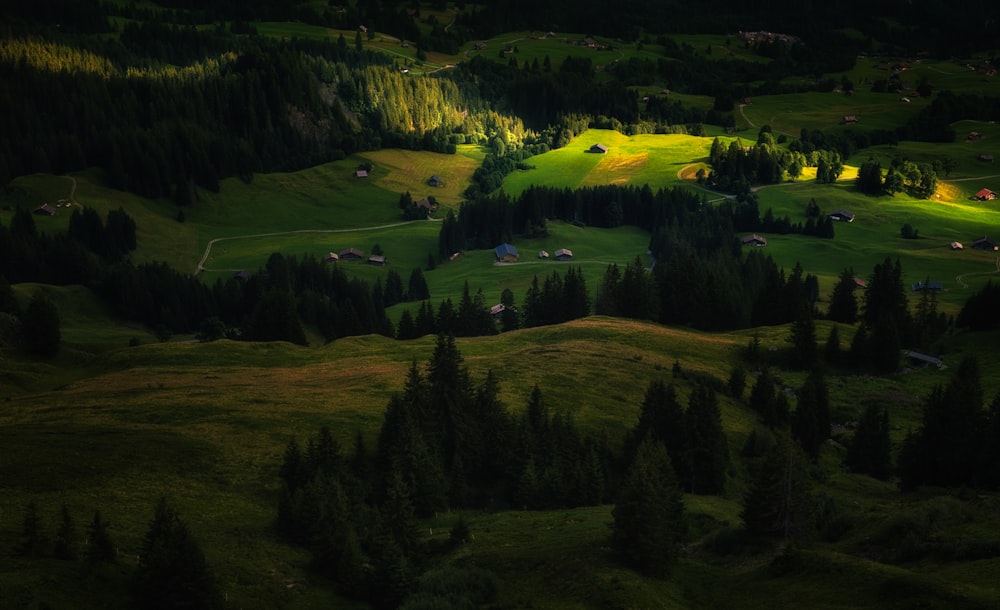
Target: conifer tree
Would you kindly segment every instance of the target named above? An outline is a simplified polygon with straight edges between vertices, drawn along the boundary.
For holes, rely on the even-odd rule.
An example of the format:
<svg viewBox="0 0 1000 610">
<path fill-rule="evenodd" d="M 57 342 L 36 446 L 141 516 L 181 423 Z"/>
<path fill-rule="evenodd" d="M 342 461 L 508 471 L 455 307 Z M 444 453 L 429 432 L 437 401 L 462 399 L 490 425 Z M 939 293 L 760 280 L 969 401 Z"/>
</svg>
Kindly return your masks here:
<svg viewBox="0 0 1000 610">
<path fill-rule="evenodd" d="M 854 271 L 850 268 L 846 268 L 841 272 L 832 292 L 828 309 L 827 317 L 831 320 L 848 324 L 852 324 L 856 321 L 858 313 L 858 303 L 854 293 L 857 286 L 854 277 Z"/>
<path fill-rule="evenodd" d="M 54 554 L 56 558 L 66 560 L 72 560 L 77 558 L 77 529 L 67 506 L 63 505 L 61 509 L 61 517 L 54 544 Z"/>
<path fill-rule="evenodd" d="M 761 462 L 753 471 L 747 492 L 744 497 L 741 515 L 746 530 L 753 535 L 781 538 L 787 540 L 799 539 L 809 531 L 811 506 L 810 485 L 806 468 L 806 459 L 797 446 L 782 434 L 776 443 L 770 447 Z"/>
<path fill-rule="evenodd" d="M 814 461 L 818 458 L 821 445 L 829 437 L 830 429 L 829 403 L 828 390 L 821 371 L 815 368 L 811 372 L 798 392 L 798 399 L 796 411 L 792 419 L 792 434 L 798 441 L 804 452 Z"/>
<path fill-rule="evenodd" d="M 60 316 L 56 305 L 39 290 L 34 294 L 21 319 L 21 330 L 25 348 L 30 354 L 42 358 L 52 358 L 59 352 L 61 344 Z"/>
<path fill-rule="evenodd" d="M 32 501 L 27 505 L 22 523 L 22 528 L 15 551 L 17 555 L 25 557 L 41 557 L 45 553 L 48 542 L 42 528 L 42 522 L 36 502 Z"/>
<path fill-rule="evenodd" d="M 687 489 L 696 494 L 721 494 L 725 486 L 726 469 L 728 464 L 728 446 L 722 425 L 721 415 L 715 391 L 703 384 L 698 384 L 693 388 L 685 418 L 686 465 L 687 469 Z"/>
<path fill-rule="evenodd" d="M 877 479 L 884 480 L 888 479 L 892 472 L 892 464 L 889 417 L 887 409 L 870 403 L 865 409 L 854 432 L 853 438 L 848 445 L 845 461 L 851 472 L 867 474 Z"/>
<path fill-rule="evenodd" d="M 141 607 L 157 610 L 162 609 L 189 608 L 212 609 L 223 607 L 222 598 L 209 569 L 203 553 L 187 527 L 180 519 L 176 511 L 167 504 L 165 499 L 160 499 L 143 541 L 139 557 L 139 563 L 134 576 L 133 590 L 136 602 Z"/>
<path fill-rule="evenodd" d="M 102 518 L 100 511 L 96 510 L 93 519 L 88 527 L 86 558 L 90 563 L 115 563 L 117 556 L 116 550 L 108 531 L 108 525 Z"/>
<path fill-rule="evenodd" d="M 658 440 L 646 439 L 637 448 L 636 456 L 626 474 L 612 512 L 614 520 L 611 541 L 612 547 L 625 564 L 645 574 L 660 578 L 669 577 L 676 562 L 683 533 L 683 502 L 672 464 L 665 448 Z"/>
</svg>

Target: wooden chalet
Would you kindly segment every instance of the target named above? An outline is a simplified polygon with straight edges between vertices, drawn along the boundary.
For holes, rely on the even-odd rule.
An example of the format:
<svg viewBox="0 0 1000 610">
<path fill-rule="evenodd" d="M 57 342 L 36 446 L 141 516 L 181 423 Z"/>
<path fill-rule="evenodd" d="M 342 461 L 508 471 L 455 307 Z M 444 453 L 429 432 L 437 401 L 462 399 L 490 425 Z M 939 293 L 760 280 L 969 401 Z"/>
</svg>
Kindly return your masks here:
<svg viewBox="0 0 1000 610">
<path fill-rule="evenodd" d="M 339 251 L 339 259 L 345 261 L 355 261 L 364 259 L 364 255 L 362 251 L 358 249 L 352 247 Z"/>
<path fill-rule="evenodd" d="M 544 250 L 540 250 L 538 253 L 538 258 L 541 259 L 548 259 L 550 255 L 549 254 L 548 252 Z"/>
<path fill-rule="evenodd" d="M 517 262 L 519 258 L 519 255 L 516 247 L 508 243 L 504 243 L 496 247 L 495 252 L 497 262 Z"/>
<path fill-rule="evenodd" d="M 766 238 L 757 234 L 753 234 L 746 236 L 741 239 L 741 244 L 745 246 L 762 247 L 767 245 L 767 241 Z"/>
<path fill-rule="evenodd" d="M 939 291 L 943 289 L 943 283 L 940 281 L 921 281 L 914 283 L 911 287 L 912 291 L 919 292 L 924 290 L 928 290 Z"/>
<path fill-rule="evenodd" d="M 974 241 L 971 245 L 972 248 L 977 250 L 992 251 L 998 251 L 997 243 L 985 236 Z"/>
<path fill-rule="evenodd" d="M 964 245 L 960 242 L 956 241 L 954 241 L 950 243 L 950 248 L 953 250 L 960 250 L 964 249 Z"/>
<path fill-rule="evenodd" d="M 441 184 L 441 180 L 440 176 L 436 175 L 432 175 L 428 181 L 428 185 L 434 187 L 439 187 Z"/>
<path fill-rule="evenodd" d="M 367 260 L 368 264 L 379 266 L 385 266 L 387 263 L 387 258 L 383 255 L 370 255 Z"/>
<path fill-rule="evenodd" d="M 856 115 L 844 115 L 841 120 L 841 124 L 853 124 L 858 122 L 858 119 Z"/>
<path fill-rule="evenodd" d="M 340 257 L 337 253 L 331 251 L 327 253 L 324 257 L 324 262 L 331 263 L 338 262 Z"/>
<path fill-rule="evenodd" d="M 358 169 L 355 173 L 355 177 L 358 178 L 364 178 L 368 177 L 368 173 L 367 170 L 362 169 Z"/>
<path fill-rule="evenodd" d="M 437 205 L 433 203 L 428 199 L 424 198 L 426 199 L 421 199 L 412 201 L 411 205 L 416 208 L 423 208 L 431 212 L 437 210 Z"/>
<path fill-rule="evenodd" d="M 991 154 L 984 153 L 979 155 L 978 156 L 977 158 L 981 161 L 988 162 L 992 163 L 994 160 L 994 156 Z"/>
<path fill-rule="evenodd" d="M 974 195 L 974 199 L 981 201 L 995 200 L 998 195 L 989 189 L 983 188 Z"/>
<path fill-rule="evenodd" d="M 556 260 L 563 261 L 571 260 L 573 258 L 573 254 L 571 250 L 563 248 L 554 251 L 554 257 Z"/>
<path fill-rule="evenodd" d="M 56 209 L 46 202 L 37 207 L 33 210 L 33 214 L 45 216 L 56 216 Z"/>
<path fill-rule="evenodd" d="M 588 152 L 592 153 L 601 154 L 606 154 L 608 151 L 608 147 L 601 143 L 596 143 L 589 148 Z"/>
<path fill-rule="evenodd" d="M 842 209 L 838 209 L 829 214 L 829 216 L 832 220 L 844 222 L 853 222 L 855 218 L 854 214 L 847 210 Z"/>
</svg>

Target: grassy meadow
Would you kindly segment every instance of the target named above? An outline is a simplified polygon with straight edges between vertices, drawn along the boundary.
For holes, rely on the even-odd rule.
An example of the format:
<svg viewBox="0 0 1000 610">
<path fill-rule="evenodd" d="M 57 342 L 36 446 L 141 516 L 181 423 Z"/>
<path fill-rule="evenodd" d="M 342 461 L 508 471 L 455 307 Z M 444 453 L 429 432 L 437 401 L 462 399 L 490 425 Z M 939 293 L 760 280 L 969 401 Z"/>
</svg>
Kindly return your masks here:
<svg viewBox="0 0 1000 610">
<path fill-rule="evenodd" d="M 330 583 L 309 570 L 308 552 L 284 543 L 274 531 L 280 459 L 290 437 L 303 442 L 326 424 L 343 447 L 350 447 L 358 430 L 372 449 L 388 399 L 402 389 L 407 368 L 431 358 L 434 337 L 401 342 L 374 335 L 309 346 L 222 341 L 200 344 L 183 337 L 161 343 L 149 329 L 117 321 L 86 287 L 20 284 L 13 288 L 22 305 L 39 289 L 59 306 L 63 346 L 57 358 L 41 363 L 4 349 L 0 359 L 0 607 L 103 608 L 123 605 L 127 600 L 103 597 L 106 583 L 125 584 L 157 499 L 167 497 L 204 549 L 230 608 L 358 608 L 336 595 Z M 842 467 L 845 447 L 835 440 L 823 445 L 814 488 L 852 521 L 843 535 L 799 548 L 732 546 L 747 478 L 738 456 L 758 420 L 743 401 L 718 397 L 732 459 L 726 493 L 718 497 L 685 496 L 689 536 L 674 578 L 664 581 L 643 578 L 616 565 L 609 553 L 610 506 L 544 511 L 464 511 L 473 539 L 441 561 L 490 568 L 500 580 L 498 607 L 573 608 L 936 608 L 1000 606 L 1000 560 L 953 561 L 935 556 L 898 564 L 876 555 L 879 546 L 912 532 L 933 540 L 995 540 L 1000 496 L 931 490 L 902 495 L 893 484 L 849 474 Z M 59 205 L 56 217 L 33 217 L 41 232 L 65 231 L 75 203 L 95 208 L 102 217 L 121 206 L 136 222 L 139 246 L 133 262 L 161 261 L 211 282 L 263 266 L 272 252 L 301 256 L 381 245 L 390 266 L 342 263 L 342 270 L 373 283 L 393 269 L 404 278 L 437 250 L 439 220 L 458 205 L 486 150 L 462 145 L 455 156 L 402 150 L 372 151 L 297 172 L 255 175 L 249 184 L 230 178 L 186 208 L 109 189 L 98 170 L 18 177 L 0 200 L 0 223 L 8 227 L 16 206 Z M 787 271 L 797 263 L 820 280 L 821 310 L 842 268 L 864 277 L 886 257 L 901 260 L 907 284 L 927 279 L 944 282 L 939 308 L 951 314 L 1000 271 L 998 254 L 948 247 L 986 235 L 1000 239 L 1000 204 L 970 199 L 981 187 L 1000 192 L 1000 170 L 975 158 L 1000 143 L 1000 125 L 964 120 L 954 144 L 905 143 L 858 152 L 837 184 L 816 184 L 808 170 L 799 181 L 759 188 L 760 209 L 803 223 L 810 198 L 825 212 L 844 207 L 857 214 L 854 223 L 837 223 L 835 240 L 768 234 L 766 251 Z M 586 434 L 606 434 L 616 445 L 635 423 L 647 386 L 656 379 L 675 383 L 685 405 L 691 388 L 671 368 L 726 380 L 742 349 L 757 337 L 763 352 L 780 364 L 790 343 L 787 325 L 712 334 L 628 320 L 594 316 L 571 323 L 456 341 L 475 382 L 494 371 L 503 403 L 519 414 L 537 384 L 550 411 L 569 414 Z M 492 250 L 471 250 L 424 273 L 434 303 L 480 289 L 491 304 L 509 287 L 520 304 L 532 278 L 580 267 L 592 297 L 607 265 L 646 259 L 649 234 L 632 226 L 606 229 L 552 221 L 546 238 L 516 240 L 521 262 L 497 266 Z M 694 172 L 705 165 L 713 137 L 623 134 L 593 129 L 506 177 L 502 189 L 513 196 L 536 184 L 569 189 L 609 183 L 697 189 L 711 202 L 723 197 L 695 185 Z M 858 115 L 860 129 L 891 127 L 923 108 L 929 100 L 870 93 L 865 79 L 883 78 L 882 59 L 869 58 L 850 72 L 857 94 L 807 93 L 756 98 L 736 114 L 743 140 L 754 140 L 761 124 L 796 138 L 802 129 L 832 129 L 844 114 Z M 869 403 L 889 408 L 894 448 L 920 423 L 923 400 L 966 355 L 984 355 L 1000 337 L 996 332 L 948 336 L 941 345 L 946 369 L 908 369 L 882 378 L 833 369 L 828 378 L 833 422 L 854 422 Z M 108 522 L 121 561 L 105 571 L 89 571 L 80 563 L 11 556 L 28 502 L 38 503 L 46 530 L 53 533 L 64 504 L 82 533 L 97 509 Z M 574 43 L 584 35 L 515 32 L 489 39 L 481 52 L 468 43 L 457 57 L 431 53 L 413 72 L 440 70 L 477 52 L 502 62 L 501 49 L 515 45 L 518 63 L 586 54 L 599 66 L 630 56 L 656 57 L 658 48 L 599 39 L 614 49 L 585 49 Z M 947 155 L 957 163 L 931 200 L 864 196 L 853 188 L 857 167 L 872 155 L 886 167 L 896 156 L 926 163 Z M 907 82 L 928 78 L 939 88 L 979 92 L 984 78 L 958 63 L 920 61 L 907 72 Z M 764 61 L 722 36 L 675 36 L 676 41 L 713 56 Z M 355 33 L 293 23 L 259 23 L 264 36 L 333 39 L 343 34 L 353 46 Z M 416 198 L 434 196 L 442 207 L 427 221 L 404 222 L 397 203 L 404 190 Z M 378 33 L 362 43 L 414 63 L 416 49 Z M 446 513 L 421 522 L 424 539 L 444 540 L 460 513 Z M 1000 361 L 979 357 L 987 399 L 1000 392 Z M 778 367 L 775 374 L 790 392 L 801 386 L 807 373 Z M 572 249 L 573 263 L 537 259 L 538 250 Z M 711 106 L 711 98 L 671 93 L 688 105 Z M 919 239 L 901 239 L 904 222 L 919 230 Z M 825 341 L 833 324 L 818 320 L 816 336 Z M 399 304 L 387 312 L 394 319 L 417 305 Z M 354 177 L 359 163 L 375 166 L 366 179 Z M 595 142 L 609 146 L 606 156 L 585 152 Z M 855 329 L 841 326 L 841 343 L 846 349 Z M 446 23 L 450 11 L 421 10 Z M 442 187 L 428 187 L 429 176 L 441 175 Z M 983 135 L 972 142 L 961 137 L 972 130 Z"/>
</svg>

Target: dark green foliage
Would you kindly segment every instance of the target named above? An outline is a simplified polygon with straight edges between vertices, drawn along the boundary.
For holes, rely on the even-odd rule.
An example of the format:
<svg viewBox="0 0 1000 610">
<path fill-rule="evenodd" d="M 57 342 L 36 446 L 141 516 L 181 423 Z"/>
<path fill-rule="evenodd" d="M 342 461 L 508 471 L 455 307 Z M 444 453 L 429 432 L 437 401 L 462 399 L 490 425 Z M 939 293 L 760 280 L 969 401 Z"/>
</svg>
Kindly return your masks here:
<svg viewBox="0 0 1000 610">
<path fill-rule="evenodd" d="M 21 531 L 15 549 L 15 554 L 24 557 L 41 557 L 47 552 L 48 540 L 42 529 L 42 523 L 37 504 L 33 501 L 27 505 L 22 523 Z"/>
<path fill-rule="evenodd" d="M 39 290 L 34 295 L 26 308 L 21 320 L 22 339 L 25 350 L 30 354 L 36 357 L 49 359 L 53 357 L 58 353 L 61 346 L 61 338 L 60 319 L 58 309 L 54 303 Z"/>
<path fill-rule="evenodd" d="M 294 295 L 287 291 L 278 289 L 274 289 L 264 294 L 253 311 L 245 331 L 245 336 L 248 340 L 257 341 L 286 341 L 302 345 L 308 344 L 297 313 Z"/>
<path fill-rule="evenodd" d="M 789 340 L 792 344 L 791 363 L 795 368 L 811 368 L 818 362 L 818 351 L 814 321 L 810 308 L 802 307 L 799 315 L 793 323 Z"/>
<path fill-rule="evenodd" d="M 793 416 L 791 429 L 793 435 L 806 455 L 814 461 L 818 458 L 821 446 L 830 434 L 829 394 L 824 377 L 820 370 L 814 368 L 806 379 L 798 394 L 797 407 Z"/>
<path fill-rule="evenodd" d="M 720 495 L 724 491 L 728 458 L 728 446 L 722 425 L 721 414 L 715 391 L 699 383 L 693 388 L 684 421 L 686 456 L 684 464 L 687 468 L 686 476 L 681 477 L 685 482 L 685 486 L 691 493 Z"/>
<path fill-rule="evenodd" d="M 984 408 L 984 399 L 978 362 L 973 357 L 967 357 L 962 362 L 946 386 L 936 386 L 926 400 L 920 428 L 907 435 L 899 456 L 900 485 L 905 489 L 912 489 L 922 484 L 946 486 L 976 485 L 993 478 L 991 470 L 997 466 L 985 461 L 986 448 L 994 441 L 987 436 L 991 428 L 989 416 Z"/>
<path fill-rule="evenodd" d="M 61 514 L 59 526 L 56 533 L 53 552 L 56 558 L 66 560 L 72 560 L 77 558 L 78 537 L 75 523 L 67 507 L 64 504 L 61 509 Z"/>
<path fill-rule="evenodd" d="M 845 459 L 846 464 L 852 472 L 867 474 L 881 480 L 887 480 L 892 473 L 892 462 L 889 417 L 887 409 L 870 403 L 865 409 L 855 429 L 853 437 L 849 443 Z"/>
<path fill-rule="evenodd" d="M 745 390 L 747 371 L 742 365 L 737 363 L 732 368 L 727 384 L 730 395 L 738 400 L 742 399 Z"/>
<path fill-rule="evenodd" d="M 417 579 L 414 592 L 408 596 L 401 606 L 399 610 L 416 610 L 472 608 L 480 608 L 489 607 L 495 600 L 499 591 L 499 581 L 492 572 L 480 568 L 470 567 L 465 568 L 449 566 L 427 571 Z"/>
<path fill-rule="evenodd" d="M 878 161 L 870 157 L 867 161 L 863 162 L 858 171 L 856 182 L 857 187 L 861 192 L 871 195 L 876 195 L 882 193 L 882 178 L 881 167 Z"/>
<path fill-rule="evenodd" d="M 760 373 L 751 391 L 749 398 L 749 407 L 759 415 L 763 423 L 771 428 L 784 424 L 788 418 L 787 401 L 783 392 L 779 392 L 776 386 L 776 381 L 769 369 L 765 368 Z"/>
<path fill-rule="evenodd" d="M 852 324 L 857 320 L 858 310 L 858 303 L 854 294 L 857 284 L 854 278 L 854 272 L 850 267 L 841 272 L 830 298 L 827 317 L 831 320 L 848 324 Z"/>
<path fill-rule="evenodd" d="M 560 275 L 558 271 L 553 271 L 540 286 L 537 275 L 535 276 L 525 296 L 522 308 L 524 328 L 561 323 L 587 316 L 590 312 L 590 300 L 582 270 L 578 268 L 569 267 L 564 275 Z"/>
<path fill-rule="evenodd" d="M 824 348 L 823 354 L 826 362 L 833 364 L 838 364 L 842 357 L 839 325 L 832 324 Z"/>
<path fill-rule="evenodd" d="M 85 554 L 87 561 L 91 563 L 115 563 L 117 556 L 116 550 L 108 531 L 108 524 L 102 518 L 99 510 L 95 512 L 93 519 L 88 527 L 87 540 L 87 544 Z"/>
<path fill-rule="evenodd" d="M 678 546 L 683 536 L 683 502 L 670 459 L 664 446 L 658 440 L 646 439 L 638 445 L 635 458 L 625 476 L 612 513 L 614 519 L 611 541 L 612 548 L 625 564 L 647 575 L 660 578 L 669 578 L 680 552 Z"/>
<path fill-rule="evenodd" d="M 805 536 L 810 530 L 812 502 L 810 495 L 810 484 L 806 467 L 807 461 L 801 450 L 784 435 L 779 435 L 776 442 L 753 467 L 748 489 L 744 497 L 741 515 L 746 531 L 754 536 L 777 537 L 786 540 L 793 540 Z"/>
<path fill-rule="evenodd" d="M 174 509 L 162 498 L 155 508 L 153 518 L 144 537 L 139 556 L 139 563 L 134 575 L 133 590 L 138 607 L 154 609 L 199 608 L 207 609 L 224 607 L 223 601 L 200 547 Z"/>
</svg>

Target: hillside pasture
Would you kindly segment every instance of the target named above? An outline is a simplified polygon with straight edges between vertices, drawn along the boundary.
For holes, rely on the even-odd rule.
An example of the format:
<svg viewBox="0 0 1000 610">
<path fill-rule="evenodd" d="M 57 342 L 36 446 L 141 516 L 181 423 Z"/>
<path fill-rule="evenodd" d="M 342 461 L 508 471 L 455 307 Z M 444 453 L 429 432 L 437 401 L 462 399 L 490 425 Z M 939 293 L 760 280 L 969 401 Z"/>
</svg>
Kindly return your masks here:
<svg viewBox="0 0 1000 610">
<path fill-rule="evenodd" d="M 612 130 L 590 129 L 571 141 L 567 146 L 531 158 L 527 161 L 534 169 L 516 171 L 505 178 L 502 189 L 512 195 L 518 195 L 532 185 L 543 185 L 555 188 L 574 188 L 607 184 L 639 186 L 648 185 L 652 190 L 691 185 L 677 176 L 690 163 L 707 160 L 712 138 L 681 135 L 646 134 L 627 136 Z M 599 143 L 606 145 L 609 151 L 604 154 L 587 152 L 591 146 Z"/>
<path fill-rule="evenodd" d="M 900 94 L 879 93 L 857 90 L 854 95 L 847 95 L 841 92 L 810 92 L 781 94 L 755 97 L 749 105 L 742 106 L 736 117 L 738 127 L 755 131 L 762 126 L 770 125 L 774 132 L 798 139 L 802 129 L 832 131 L 840 130 L 867 131 L 878 129 L 891 130 L 915 115 L 921 108 L 929 103 L 927 99 L 913 98 L 910 103 L 902 102 Z M 846 116 L 855 116 L 859 122 L 842 126 L 842 119 Z M 741 118 L 746 122 L 740 125 Z"/>
</svg>

